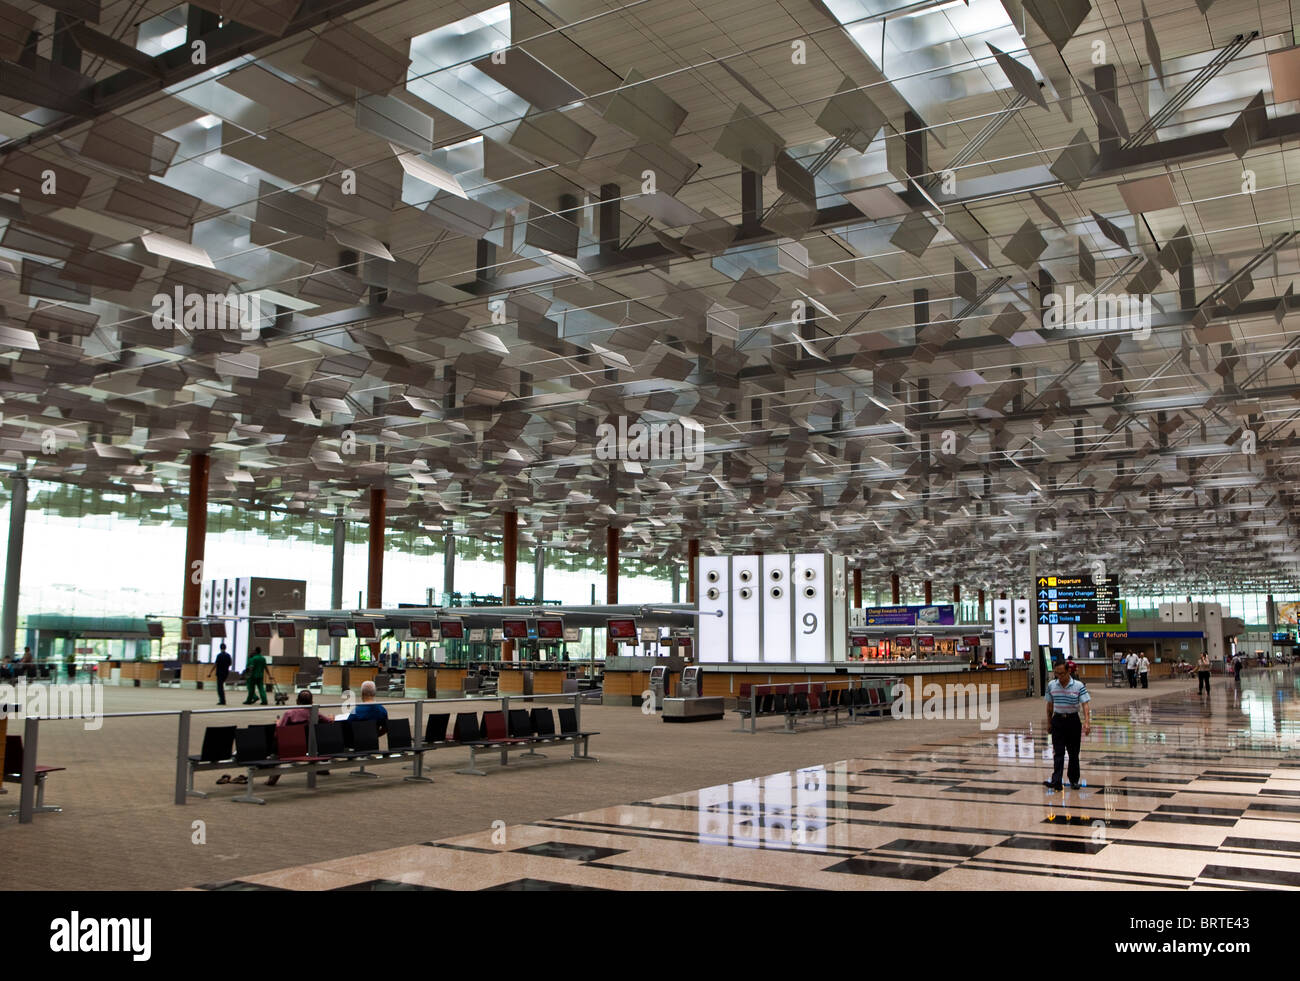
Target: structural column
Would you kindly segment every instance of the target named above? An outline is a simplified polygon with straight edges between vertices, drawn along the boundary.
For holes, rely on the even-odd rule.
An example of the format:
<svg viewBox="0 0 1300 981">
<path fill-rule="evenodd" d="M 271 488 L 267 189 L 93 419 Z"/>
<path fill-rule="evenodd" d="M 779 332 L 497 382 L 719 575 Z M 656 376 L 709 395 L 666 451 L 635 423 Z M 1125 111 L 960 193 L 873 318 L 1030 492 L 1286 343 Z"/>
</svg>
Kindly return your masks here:
<svg viewBox="0 0 1300 981">
<path fill-rule="evenodd" d="M 344 569 L 346 538 L 346 520 L 339 514 L 333 520 L 333 548 L 331 590 L 331 609 L 337 611 L 342 610 L 343 602 Z M 338 662 L 340 653 L 340 638 L 330 637 L 330 658 L 332 662 Z"/>
<path fill-rule="evenodd" d="M 959 584 L 953 584 L 953 595 L 954 614 L 956 619 L 960 622 L 960 612 L 961 592 Z"/>
<path fill-rule="evenodd" d="M 540 605 L 543 600 L 544 590 L 545 566 L 546 566 L 545 551 L 542 545 L 538 544 L 535 549 L 534 576 L 534 583 L 533 598 L 535 603 Z"/>
<path fill-rule="evenodd" d="M 443 605 L 451 604 L 450 596 L 455 590 L 456 539 L 451 530 L 447 530 L 444 537 L 444 562 Z"/>
<path fill-rule="evenodd" d="M 896 605 L 900 604 L 900 576 L 896 573 L 891 573 L 891 601 L 892 605 Z"/>
<path fill-rule="evenodd" d="M 187 510 L 186 546 L 182 611 L 182 617 L 193 618 L 199 616 L 202 585 L 207 516 L 207 508 L 210 461 L 208 454 L 191 454 L 189 462 L 189 492 Z M 187 644 L 187 660 L 193 660 L 193 648 Z"/>
<path fill-rule="evenodd" d="M 518 512 L 510 511 L 503 514 L 503 603 L 506 607 L 515 605 L 516 599 L 518 538 Z M 513 642 L 505 641 L 502 647 L 502 656 L 504 660 L 513 660 L 514 650 Z"/>
<path fill-rule="evenodd" d="M 607 529 L 606 544 L 606 604 L 613 605 L 618 603 L 619 556 L 620 533 L 618 528 L 612 526 Z M 607 656 L 618 654 L 618 646 L 607 636 Z"/>
<path fill-rule="evenodd" d="M 986 597 L 985 590 L 981 588 L 978 592 L 978 622 L 983 623 L 986 615 L 985 611 Z"/>
<path fill-rule="evenodd" d="M 692 604 L 698 603 L 698 580 L 699 538 L 690 538 L 688 542 L 688 555 L 687 559 L 688 573 L 688 588 L 687 603 Z"/>
<path fill-rule="evenodd" d="M 371 488 L 369 501 L 367 607 L 371 609 L 382 608 L 383 571 L 386 510 L 386 490 L 382 488 Z"/>
<path fill-rule="evenodd" d="M 0 656 L 9 657 L 15 653 L 17 621 L 28 487 L 26 474 L 19 472 L 11 477 L 11 507 L 2 610 L 0 614 Z M 197 599 L 195 605 L 197 611 Z"/>
<path fill-rule="evenodd" d="M 932 581 L 928 579 L 924 581 L 924 601 L 927 606 L 933 604 L 932 591 Z"/>
<path fill-rule="evenodd" d="M 861 568 L 854 568 L 853 573 L 854 603 L 854 608 L 861 608 L 863 604 L 862 599 L 862 572 Z"/>
</svg>

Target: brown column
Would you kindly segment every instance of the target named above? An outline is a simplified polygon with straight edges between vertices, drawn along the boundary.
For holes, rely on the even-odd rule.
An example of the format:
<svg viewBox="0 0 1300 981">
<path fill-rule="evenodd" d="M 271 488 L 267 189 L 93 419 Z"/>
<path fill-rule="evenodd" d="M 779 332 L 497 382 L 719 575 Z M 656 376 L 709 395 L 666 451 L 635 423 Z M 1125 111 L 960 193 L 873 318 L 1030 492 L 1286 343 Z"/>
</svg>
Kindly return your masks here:
<svg viewBox="0 0 1300 981">
<path fill-rule="evenodd" d="M 862 608 L 862 572 L 861 568 L 854 568 L 853 573 L 854 601 L 854 608 Z"/>
<path fill-rule="evenodd" d="M 933 604 L 932 591 L 932 581 L 928 579 L 924 581 L 924 601 L 927 606 Z"/>
<path fill-rule="evenodd" d="M 986 601 L 985 590 L 981 589 L 978 592 L 978 619 L 980 623 L 984 622 L 985 614 L 985 605 Z"/>
<path fill-rule="evenodd" d="M 900 604 L 900 576 L 896 573 L 891 573 L 891 602 L 894 606 Z"/>
<path fill-rule="evenodd" d="M 367 607 L 373 609 L 382 608 L 384 546 L 386 511 L 386 490 L 382 488 L 372 487 L 370 491 L 369 507 L 368 542 Z"/>
<path fill-rule="evenodd" d="M 953 584 L 953 602 L 956 607 L 961 603 L 961 592 L 959 584 Z"/>
<path fill-rule="evenodd" d="M 511 511 L 503 514 L 503 605 L 514 606 L 516 599 L 516 573 L 518 546 L 518 523 L 517 512 Z M 507 660 L 514 660 L 514 642 L 506 641 L 502 647 L 502 659 Z"/>
<path fill-rule="evenodd" d="M 688 587 L 687 602 L 691 604 L 697 603 L 698 597 L 697 589 L 698 585 L 697 579 L 699 552 L 699 538 L 690 538 L 688 542 Z"/>
<path fill-rule="evenodd" d="M 606 603 L 612 605 L 618 603 L 619 553 L 620 533 L 618 528 L 610 526 L 607 530 L 606 551 Z M 607 656 L 618 654 L 618 646 L 607 638 Z"/>
<path fill-rule="evenodd" d="M 189 488 L 187 516 L 184 581 L 181 614 L 185 617 L 196 617 L 199 613 L 202 586 L 205 548 L 210 460 L 208 454 L 191 454 L 189 461 Z M 188 642 L 184 642 L 188 660 L 193 660 L 193 654 Z"/>
</svg>

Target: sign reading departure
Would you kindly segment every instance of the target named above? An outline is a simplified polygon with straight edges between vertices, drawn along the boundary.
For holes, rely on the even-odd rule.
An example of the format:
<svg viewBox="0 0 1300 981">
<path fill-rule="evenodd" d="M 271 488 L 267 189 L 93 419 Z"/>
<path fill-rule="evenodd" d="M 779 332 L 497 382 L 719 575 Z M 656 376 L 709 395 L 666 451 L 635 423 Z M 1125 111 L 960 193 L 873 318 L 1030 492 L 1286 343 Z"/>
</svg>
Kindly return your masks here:
<svg viewBox="0 0 1300 981">
<path fill-rule="evenodd" d="M 1039 624 L 1095 624 L 1100 625 L 1121 624 L 1125 621 L 1119 595 L 1119 582 L 1116 576 L 1095 577 L 1085 576 L 1040 576 L 1036 583 L 1036 607 Z"/>
</svg>

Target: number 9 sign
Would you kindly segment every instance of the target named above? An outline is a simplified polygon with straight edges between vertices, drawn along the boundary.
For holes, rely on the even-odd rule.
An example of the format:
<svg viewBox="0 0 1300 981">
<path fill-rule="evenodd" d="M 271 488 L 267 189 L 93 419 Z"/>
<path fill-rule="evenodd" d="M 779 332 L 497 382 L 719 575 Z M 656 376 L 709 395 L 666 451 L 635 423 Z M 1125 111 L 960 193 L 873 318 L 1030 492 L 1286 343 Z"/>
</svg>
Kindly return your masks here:
<svg viewBox="0 0 1300 981">
<path fill-rule="evenodd" d="M 805 634 L 812 634 L 817 631 L 819 622 L 816 614 L 812 612 L 805 612 L 802 618 L 802 623 L 806 629 L 802 631 Z"/>
</svg>

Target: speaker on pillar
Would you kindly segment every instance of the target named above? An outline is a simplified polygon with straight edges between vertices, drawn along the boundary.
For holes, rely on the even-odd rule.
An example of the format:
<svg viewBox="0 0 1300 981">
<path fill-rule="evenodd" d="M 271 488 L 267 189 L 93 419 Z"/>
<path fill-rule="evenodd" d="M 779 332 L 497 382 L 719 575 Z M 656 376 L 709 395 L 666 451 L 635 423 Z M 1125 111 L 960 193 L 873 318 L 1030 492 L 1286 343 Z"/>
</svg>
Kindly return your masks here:
<svg viewBox="0 0 1300 981">
<path fill-rule="evenodd" d="M 1014 626 L 1013 630 L 1014 646 L 1014 657 L 1021 660 L 1026 653 L 1032 656 L 1036 649 L 1036 632 L 1034 619 L 1031 612 L 1031 602 L 1027 599 L 1016 599 L 1013 604 L 1014 614 Z"/>
</svg>

